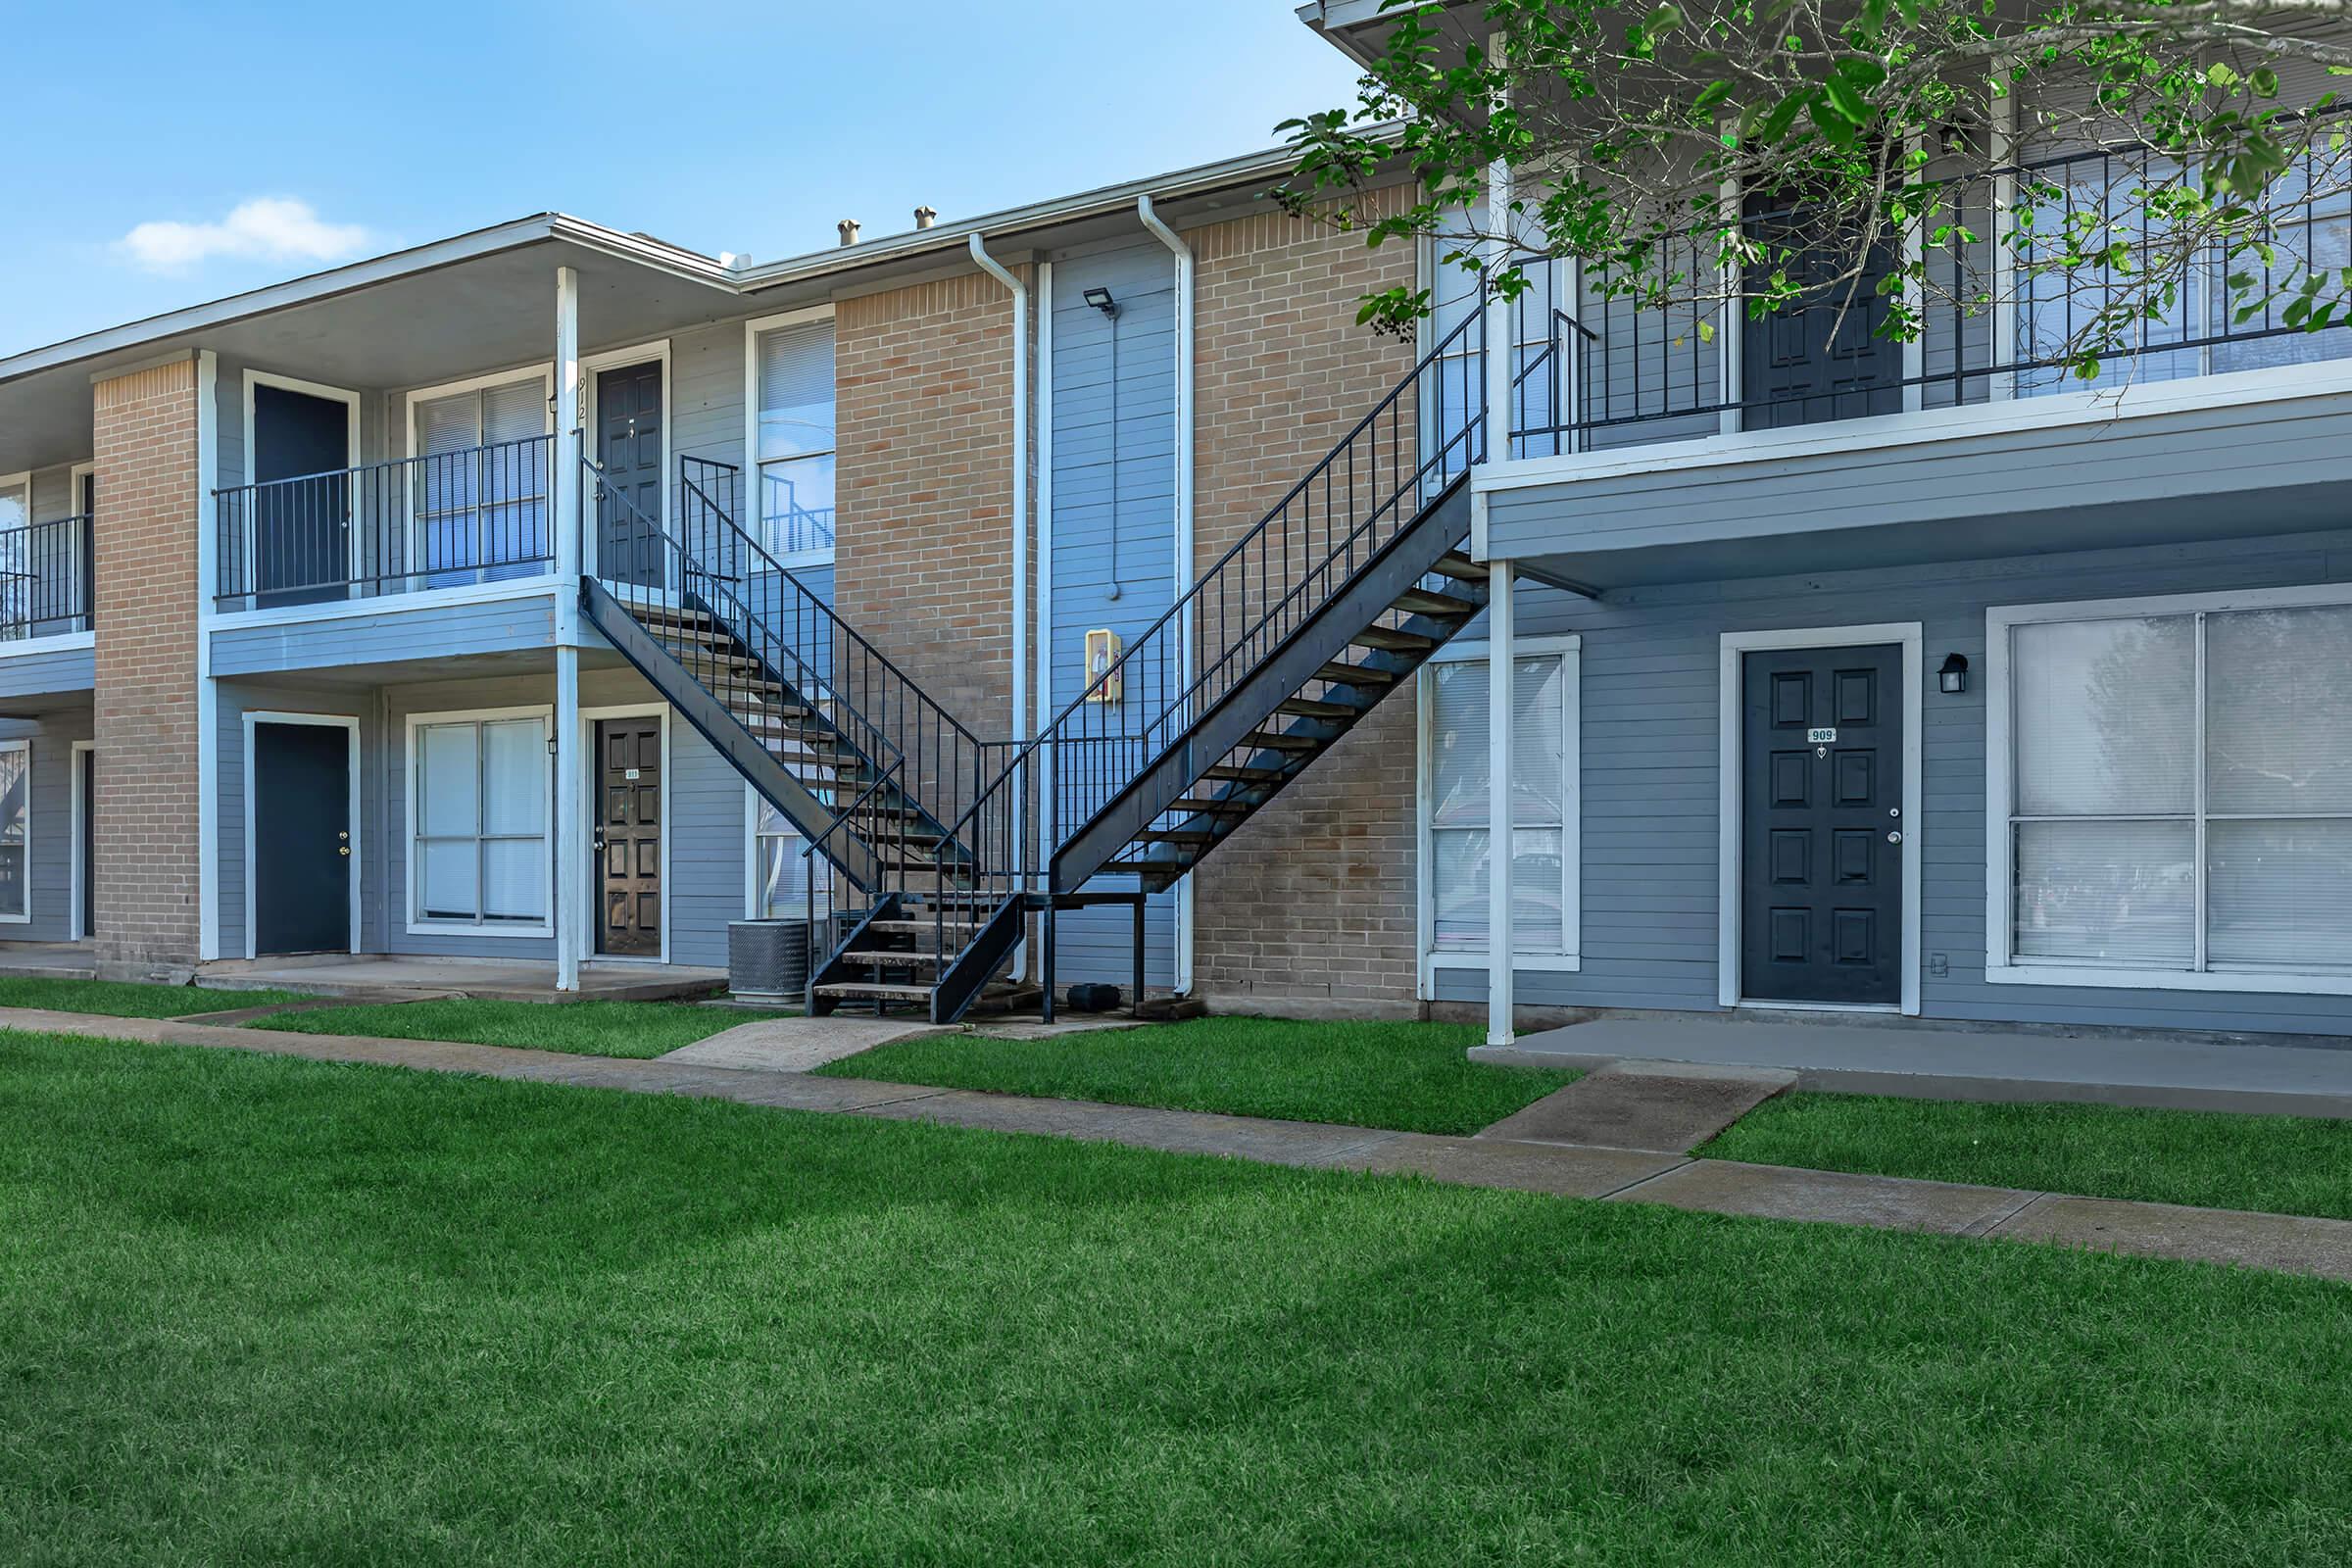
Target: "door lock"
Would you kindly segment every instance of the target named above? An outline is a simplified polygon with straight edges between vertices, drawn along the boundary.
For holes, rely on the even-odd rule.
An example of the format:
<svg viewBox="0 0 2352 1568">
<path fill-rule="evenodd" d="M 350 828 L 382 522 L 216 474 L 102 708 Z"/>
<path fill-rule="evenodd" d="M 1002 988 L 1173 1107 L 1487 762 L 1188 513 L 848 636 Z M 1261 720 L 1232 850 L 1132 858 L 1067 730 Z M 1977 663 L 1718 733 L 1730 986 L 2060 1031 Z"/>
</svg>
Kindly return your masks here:
<svg viewBox="0 0 2352 1568">
<path fill-rule="evenodd" d="M 348 846 L 338 846 L 338 853 L 339 857 L 349 858 L 351 852 Z"/>
<path fill-rule="evenodd" d="M 1888 843 L 1898 845 L 1902 842 L 1902 835 L 1900 831 L 1889 831 L 1886 837 Z"/>
</svg>

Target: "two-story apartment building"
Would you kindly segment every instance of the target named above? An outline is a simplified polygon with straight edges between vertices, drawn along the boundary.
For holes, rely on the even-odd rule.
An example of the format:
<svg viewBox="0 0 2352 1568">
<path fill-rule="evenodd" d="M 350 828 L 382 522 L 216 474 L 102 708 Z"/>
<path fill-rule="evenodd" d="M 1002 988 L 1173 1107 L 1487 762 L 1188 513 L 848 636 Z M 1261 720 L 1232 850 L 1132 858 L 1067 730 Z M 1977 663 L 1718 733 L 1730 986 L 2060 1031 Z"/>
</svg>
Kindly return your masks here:
<svg viewBox="0 0 2352 1568">
<path fill-rule="evenodd" d="M 1267 155 L 758 266 L 546 215 L 0 361 L 0 922 L 134 969 L 311 952 L 530 959 L 569 985 L 580 965 L 717 965 L 730 919 L 805 908 L 811 866 L 858 926 L 825 968 L 834 996 L 959 1008 L 988 973 L 1151 982 L 1236 1008 L 1511 1010 L 1843 1008 L 1941 1020 L 2352 1034 L 2351 336 L 2234 318 L 2196 290 L 2097 391 L 2051 373 L 2033 293 L 1901 347 L 1810 314 L 1706 331 L 1606 303 L 1566 266 L 1512 308 L 1480 302 L 1430 256 L 1280 215 L 1261 195 L 1286 165 Z M 1417 346 L 1358 326 L 1361 295 L 1402 280 L 1435 287 L 1441 308 Z M 2352 214 L 2328 197 L 2293 242 L 2341 257 Z M 1309 18 L 1339 38 L 1373 22 L 1330 0 Z"/>
</svg>

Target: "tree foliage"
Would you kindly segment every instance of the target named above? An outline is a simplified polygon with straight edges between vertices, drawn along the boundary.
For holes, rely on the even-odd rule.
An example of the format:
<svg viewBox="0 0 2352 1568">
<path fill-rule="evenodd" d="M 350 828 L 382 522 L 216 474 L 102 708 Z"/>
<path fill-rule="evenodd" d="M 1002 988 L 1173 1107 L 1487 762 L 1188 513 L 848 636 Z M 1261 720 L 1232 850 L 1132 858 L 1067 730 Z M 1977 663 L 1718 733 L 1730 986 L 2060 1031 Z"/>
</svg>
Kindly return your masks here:
<svg viewBox="0 0 2352 1568">
<path fill-rule="evenodd" d="M 1937 311 L 1976 315 L 2025 296 L 2075 301 L 2031 353 L 2082 376 L 2193 308 L 2205 318 L 2316 331 L 2352 320 L 2352 161 L 2340 90 L 2352 74 L 2352 0 L 1671 0 L 1629 7 L 1606 0 L 1388 0 L 1385 33 L 1352 105 L 1285 122 L 1298 158 L 1284 200 L 1363 231 L 1374 244 L 1435 236 L 1442 255 L 1506 300 L 1529 288 L 1531 269 L 1553 259 L 1579 263 L 1587 296 L 1652 308 L 1707 306 L 1701 328 L 1730 309 L 1754 315 L 1879 290 L 1878 332 L 1916 341 Z M 1397 287 L 1364 301 L 1365 319 L 1404 330 L 1431 311 L 1430 290 Z M 1402 161 L 1418 189 L 1402 211 L 1364 200 Z M 1497 169 L 1507 172 L 1508 201 L 1488 201 Z"/>
</svg>

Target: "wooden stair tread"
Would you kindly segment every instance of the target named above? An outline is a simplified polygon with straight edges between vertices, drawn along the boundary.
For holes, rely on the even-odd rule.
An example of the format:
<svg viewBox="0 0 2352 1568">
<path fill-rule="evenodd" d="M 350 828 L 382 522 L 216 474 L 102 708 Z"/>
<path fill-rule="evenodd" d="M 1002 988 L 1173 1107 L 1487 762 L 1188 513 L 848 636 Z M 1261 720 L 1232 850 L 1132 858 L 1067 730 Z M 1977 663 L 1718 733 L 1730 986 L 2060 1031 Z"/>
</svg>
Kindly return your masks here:
<svg viewBox="0 0 2352 1568">
<path fill-rule="evenodd" d="M 1219 835 L 1208 831 L 1185 829 L 1143 829 L 1136 834 L 1137 841 L 1204 845 L 1214 843 Z"/>
<path fill-rule="evenodd" d="M 1421 634 L 1375 624 L 1361 629 L 1350 637 L 1350 643 L 1384 652 L 1408 653 L 1427 653 L 1437 649 L 1438 640 Z"/>
<path fill-rule="evenodd" d="M 1291 776 L 1288 769 L 1259 767 L 1226 762 L 1220 762 L 1201 769 L 1200 778 L 1255 784 L 1278 783 Z"/>
<path fill-rule="evenodd" d="M 1277 711 L 1312 718 L 1332 720 L 1359 717 L 1365 710 L 1359 706 L 1323 701 L 1295 696 L 1284 700 L 1277 705 Z"/>
<path fill-rule="evenodd" d="M 839 956 L 841 961 L 881 966 L 894 965 L 937 967 L 944 962 L 952 961 L 956 955 L 952 953 L 943 954 L 935 951 L 859 949 L 842 953 Z"/>
<path fill-rule="evenodd" d="M 1250 732 L 1242 744 L 1260 748 L 1293 752 L 1314 751 L 1327 744 L 1325 738 L 1296 735 L 1288 732 L 1260 729 Z"/>
<path fill-rule="evenodd" d="M 1461 581 L 1485 582 L 1491 580 L 1491 568 L 1457 552 L 1449 552 L 1439 560 L 1434 569 L 1436 573 Z"/>
<path fill-rule="evenodd" d="M 817 995 L 833 998 L 919 1001 L 929 1000 L 935 988 L 929 986 L 877 982 L 831 982 L 818 985 L 814 988 Z"/>
<path fill-rule="evenodd" d="M 1466 617 L 1476 612 L 1479 607 L 1476 603 L 1449 595 L 1416 588 L 1406 590 L 1392 601 L 1391 609 L 1418 614 Z"/>
<path fill-rule="evenodd" d="M 1362 687 L 1384 687 L 1395 683 L 1398 677 L 1396 672 L 1363 665 L 1330 662 L 1318 668 L 1315 678 L 1326 683 Z"/>
<path fill-rule="evenodd" d="M 1216 799 L 1186 797 L 1172 802 L 1165 810 L 1167 815 L 1209 814 L 1246 815 L 1256 808 L 1256 804 L 1228 798 Z"/>
<path fill-rule="evenodd" d="M 941 921 L 904 919 L 876 920 L 867 923 L 866 930 L 888 934 L 914 935 L 929 935 L 936 931 L 951 934 L 976 932 L 982 928 L 981 922 L 949 918 Z"/>
</svg>

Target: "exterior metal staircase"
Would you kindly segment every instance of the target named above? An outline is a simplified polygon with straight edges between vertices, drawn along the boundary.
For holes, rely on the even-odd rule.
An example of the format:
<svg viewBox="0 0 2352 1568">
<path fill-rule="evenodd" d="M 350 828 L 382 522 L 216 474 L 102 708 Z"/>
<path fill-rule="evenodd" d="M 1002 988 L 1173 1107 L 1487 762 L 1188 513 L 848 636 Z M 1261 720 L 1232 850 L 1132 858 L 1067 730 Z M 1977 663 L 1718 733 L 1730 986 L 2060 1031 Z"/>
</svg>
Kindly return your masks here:
<svg viewBox="0 0 2352 1568">
<path fill-rule="evenodd" d="M 589 620 L 851 886 L 870 911 L 858 929 L 891 931 L 890 913 L 963 898 L 973 855 L 944 826 L 1003 765 L 1009 747 L 978 741 L 735 522 L 732 509 L 735 469 L 698 460 L 681 468 L 677 522 L 668 526 L 648 517 L 590 464 L 583 492 L 604 514 L 604 536 L 626 535 L 620 555 L 646 583 L 583 577 L 580 602 Z M 818 1002 L 906 1000 L 910 964 L 860 964 L 846 943 L 827 963 Z"/>
<path fill-rule="evenodd" d="M 1025 742 L 983 741 L 936 705 L 734 522 L 734 470 L 709 464 L 686 475 L 677 531 L 631 516 L 667 564 L 657 587 L 583 580 L 588 616 L 859 894 L 854 926 L 811 974 L 810 1006 L 820 1013 L 848 1002 L 919 1006 L 937 1023 L 960 1017 L 1040 917 L 1046 1012 L 1052 1008 L 1054 914 L 1087 904 L 1128 903 L 1175 883 L 1308 768 L 1485 607 L 1487 570 L 1467 558 L 1471 471 L 1486 448 L 1484 314 L 1474 313 L 1434 347 L 1351 430 L 1035 737 Z M 600 503 L 635 508 L 597 482 Z M 1135 887 L 1103 888 L 1106 873 Z"/>
</svg>

